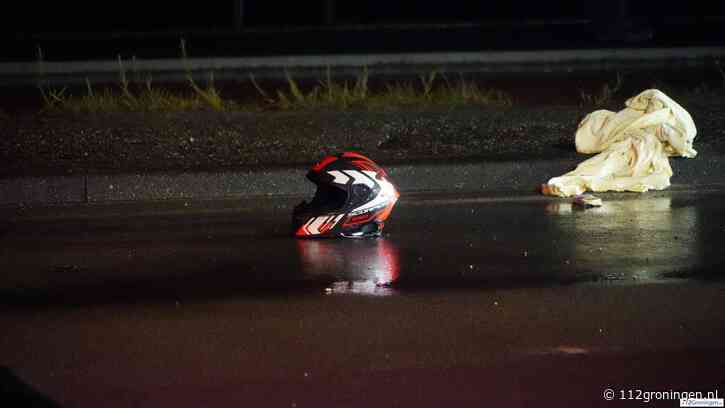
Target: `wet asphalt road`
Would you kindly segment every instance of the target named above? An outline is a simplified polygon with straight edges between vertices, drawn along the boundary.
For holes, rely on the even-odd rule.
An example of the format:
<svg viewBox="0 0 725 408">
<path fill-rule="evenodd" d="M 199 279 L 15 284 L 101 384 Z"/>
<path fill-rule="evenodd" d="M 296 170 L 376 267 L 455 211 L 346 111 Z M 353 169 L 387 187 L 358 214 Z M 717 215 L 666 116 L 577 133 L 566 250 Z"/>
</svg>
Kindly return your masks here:
<svg viewBox="0 0 725 408">
<path fill-rule="evenodd" d="M 725 191 L 716 188 L 693 191 L 676 187 L 668 191 L 640 194 L 601 194 L 604 206 L 581 210 L 566 200 L 540 196 L 423 194 L 402 196 L 381 240 L 299 241 L 287 238 L 289 215 L 296 198 L 216 202 L 184 202 L 47 209 L 3 210 L 0 226 L 0 328 L 0 364 L 31 387 L 65 406 L 487 406 L 554 406 L 563 402 L 599 406 L 641 405 L 644 400 L 621 400 L 650 391 L 725 391 L 725 290 L 721 238 L 725 237 Z M 677 401 L 650 401 L 648 406 L 677 406 Z M 603 391 L 613 388 L 616 401 L 605 401 Z"/>
</svg>

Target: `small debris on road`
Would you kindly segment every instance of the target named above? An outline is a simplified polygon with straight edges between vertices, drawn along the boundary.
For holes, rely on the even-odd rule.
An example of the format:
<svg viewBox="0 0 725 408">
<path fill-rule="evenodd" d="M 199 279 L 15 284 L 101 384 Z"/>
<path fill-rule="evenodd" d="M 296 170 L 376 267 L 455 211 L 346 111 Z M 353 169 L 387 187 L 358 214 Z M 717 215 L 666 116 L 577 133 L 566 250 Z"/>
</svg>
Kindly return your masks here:
<svg viewBox="0 0 725 408">
<path fill-rule="evenodd" d="M 590 194 L 583 194 L 575 197 L 573 203 L 578 206 L 587 208 L 592 207 L 598 207 L 602 206 L 602 202 L 601 198 L 595 196 Z"/>
</svg>

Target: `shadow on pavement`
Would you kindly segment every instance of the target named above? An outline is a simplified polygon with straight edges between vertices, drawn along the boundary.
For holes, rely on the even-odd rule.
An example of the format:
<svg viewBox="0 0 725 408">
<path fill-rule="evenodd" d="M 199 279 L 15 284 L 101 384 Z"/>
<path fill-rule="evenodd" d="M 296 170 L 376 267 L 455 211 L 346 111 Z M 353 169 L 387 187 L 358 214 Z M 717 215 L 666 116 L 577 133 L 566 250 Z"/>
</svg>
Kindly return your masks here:
<svg viewBox="0 0 725 408">
<path fill-rule="evenodd" d="M 61 405 L 34 389 L 17 376 L 8 367 L 0 366 L 0 405 L 7 407 L 42 408 L 59 408 Z"/>
</svg>

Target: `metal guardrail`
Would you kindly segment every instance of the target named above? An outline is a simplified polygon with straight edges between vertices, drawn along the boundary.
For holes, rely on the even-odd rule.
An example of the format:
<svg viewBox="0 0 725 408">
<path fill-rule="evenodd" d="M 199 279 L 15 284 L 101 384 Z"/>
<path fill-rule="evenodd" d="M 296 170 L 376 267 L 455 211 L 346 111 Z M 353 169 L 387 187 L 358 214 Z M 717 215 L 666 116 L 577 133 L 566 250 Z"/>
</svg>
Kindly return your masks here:
<svg viewBox="0 0 725 408">
<path fill-rule="evenodd" d="M 88 78 L 94 81 L 116 81 L 122 69 L 143 75 L 152 74 L 155 81 L 167 81 L 183 80 L 188 72 L 202 77 L 213 71 L 216 79 L 245 78 L 252 72 L 257 77 L 275 78 L 284 76 L 285 70 L 294 70 L 296 77 L 317 76 L 326 68 L 357 70 L 365 66 L 373 73 L 397 74 L 416 71 L 422 67 L 453 67 L 460 72 L 534 72 L 562 70 L 613 69 L 624 67 L 661 65 L 665 62 L 671 65 L 696 65 L 710 62 L 714 59 L 725 59 L 725 47 L 713 47 L 598 49 L 530 51 L 451 52 L 345 55 L 281 56 L 259 57 L 166 59 L 155 59 L 124 61 L 121 67 L 118 60 L 88 61 L 43 62 L 42 78 L 45 83 L 65 84 L 82 83 Z M 39 67 L 37 62 L 0 62 L 0 86 L 34 84 L 39 80 Z"/>
</svg>

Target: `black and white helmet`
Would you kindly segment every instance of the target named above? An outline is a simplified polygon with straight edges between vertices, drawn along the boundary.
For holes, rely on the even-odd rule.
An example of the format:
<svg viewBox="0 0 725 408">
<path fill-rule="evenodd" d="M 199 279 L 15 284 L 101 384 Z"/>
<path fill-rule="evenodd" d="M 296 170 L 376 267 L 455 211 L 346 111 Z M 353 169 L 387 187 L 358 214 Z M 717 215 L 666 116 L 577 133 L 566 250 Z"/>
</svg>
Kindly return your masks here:
<svg viewBox="0 0 725 408">
<path fill-rule="evenodd" d="M 345 152 L 338 155 L 327 156 L 311 168 L 307 174 L 307 178 L 318 186 L 311 203 L 303 202 L 293 209 L 293 232 L 296 237 L 364 237 L 379 236 L 387 219 L 399 197 L 399 193 L 384 170 L 364 155 L 353 152 Z"/>
</svg>

